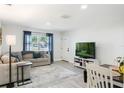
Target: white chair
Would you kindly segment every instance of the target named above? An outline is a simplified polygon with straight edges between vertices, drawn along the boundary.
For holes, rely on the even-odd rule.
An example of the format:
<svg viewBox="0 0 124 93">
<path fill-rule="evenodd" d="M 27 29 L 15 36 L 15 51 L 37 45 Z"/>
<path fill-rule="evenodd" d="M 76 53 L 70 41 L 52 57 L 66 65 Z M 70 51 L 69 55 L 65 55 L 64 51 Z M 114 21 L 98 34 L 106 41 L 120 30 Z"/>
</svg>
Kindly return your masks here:
<svg viewBox="0 0 124 93">
<path fill-rule="evenodd" d="M 86 64 L 87 74 L 87 87 L 92 88 L 112 88 L 113 86 L 112 71 L 111 67 L 110 69 L 108 68 L 102 67 L 96 64 L 92 64 L 94 63 L 90 64 Z"/>
</svg>

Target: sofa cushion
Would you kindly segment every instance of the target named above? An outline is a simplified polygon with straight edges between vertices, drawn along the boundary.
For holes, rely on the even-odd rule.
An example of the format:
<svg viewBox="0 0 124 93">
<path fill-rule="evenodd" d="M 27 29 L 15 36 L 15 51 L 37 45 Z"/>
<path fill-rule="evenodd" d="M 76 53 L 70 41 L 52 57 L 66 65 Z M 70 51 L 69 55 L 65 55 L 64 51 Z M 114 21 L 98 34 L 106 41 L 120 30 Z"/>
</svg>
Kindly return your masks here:
<svg viewBox="0 0 124 93">
<path fill-rule="evenodd" d="M 24 54 L 23 57 L 24 61 L 26 59 L 32 59 L 33 58 L 33 54 L 31 53 L 26 53 L 28 54 Z"/>
<path fill-rule="evenodd" d="M 48 54 L 44 54 L 44 58 L 48 58 L 50 56 Z"/>
<path fill-rule="evenodd" d="M 36 62 L 36 59 L 24 59 L 24 61 Z"/>
<path fill-rule="evenodd" d="M 48 61 L 48 58 L 36 58 L 34 59 L 26 59 L 23 61 L 30 61 L 34 63 L 37 62 L 44 62 Z"/>
<path fill-rule="evenodd" d="M 1 60 L 3 63 L 4 64 L 10 63 L 9 62 L 9 56 L 7 55 L 3 55 L 1 58 Z M 12 57 L 11 58 L 11 63 L 15 63 L 16 62 L 16 58 Z"/>
<path fill-rule="evenodd" d="M 40 52 L 34 52 L 33 54 L 33 58 L 40 58 L 41 56 Z"/>
<path fill-rule="evenodd" d="M 48 61 L 48 58 L 37 58 L 37 62 L 44 62 Z"/>
<path fill-rule="evenodd" d="M 2 64 L 2 61 L 0 59 L 0 64 Z"/>
<path fill-rule="evenodd" d="M 44 55 L 47 54 L 47 51 L 40 51 L 41 57 L 42 58 L 44 58 Z"/>
</svg>

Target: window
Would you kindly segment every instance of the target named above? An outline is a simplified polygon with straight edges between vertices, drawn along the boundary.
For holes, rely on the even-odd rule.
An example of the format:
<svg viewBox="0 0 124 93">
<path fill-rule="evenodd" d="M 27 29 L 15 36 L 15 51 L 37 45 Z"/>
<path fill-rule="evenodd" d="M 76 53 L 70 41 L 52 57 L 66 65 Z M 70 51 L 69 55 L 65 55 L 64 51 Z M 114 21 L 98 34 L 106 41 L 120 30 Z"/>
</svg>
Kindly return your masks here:
<svg viewBox="0 0 124 93">
<path fill-rule="evenodd" d="M 24 31 L 24 35 L 23 46 L 23 51 L 48 51 L 49 52 L 51 57 L 50 56 L 51 60 L 51 64 L 53 61 L 53 51 L 54 53 L 53 48 L 53 34 L 51 33 L 35 33 L 28 31 Z"/>
<path fill-rule="evenodd" d="M 31 33 L 30 31 L 30 33 L 26 31 L 24 31 L 24 51 L 49 51 L 49 43 L 48 36 L 46 34 L 42 33 Z"/>
<path fill-rule="evenodd" d="M 49 44 L 48 40 L 48 36 L 45 35 L 47 34 L 39 33 L 32 33 L 31 38 L 32 43 L 31 44 L 31 50 L 34 51 L 48 51 L 48 42 Z"/>
</svg>

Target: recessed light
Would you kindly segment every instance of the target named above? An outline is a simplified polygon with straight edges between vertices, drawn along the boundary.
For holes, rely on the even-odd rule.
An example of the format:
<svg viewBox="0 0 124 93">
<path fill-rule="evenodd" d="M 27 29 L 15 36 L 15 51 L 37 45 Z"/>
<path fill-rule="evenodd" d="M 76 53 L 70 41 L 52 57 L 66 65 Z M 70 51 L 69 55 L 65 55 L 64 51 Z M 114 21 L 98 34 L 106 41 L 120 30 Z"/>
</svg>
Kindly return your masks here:
<svg viewBox="0 0 124 93">
<path fill-rule="evenodd" d="M 87 9 L 88 5 L 81 5 L 80 9 L 81 8 L 83 10 Z"/>
<path fill-rule="evenodd" d="M 46 26 L 47 24 L 48 26 L 52 24 L 50 22 L 46 22 Z"/>
</svg>

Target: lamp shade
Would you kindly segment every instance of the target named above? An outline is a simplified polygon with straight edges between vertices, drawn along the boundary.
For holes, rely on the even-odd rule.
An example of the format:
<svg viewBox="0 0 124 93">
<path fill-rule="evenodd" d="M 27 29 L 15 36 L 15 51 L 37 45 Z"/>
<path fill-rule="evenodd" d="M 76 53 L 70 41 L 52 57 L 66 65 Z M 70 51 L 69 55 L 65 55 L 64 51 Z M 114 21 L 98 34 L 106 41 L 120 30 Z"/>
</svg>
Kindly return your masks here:
<svg viewBox="0 0 124 93">
<path fill-rule="evenodd" d="M 6 38 L 7 45 L 15 45 L 16 43 L 16 36 L 14 35 L 7 35 Z"/>
</svg>

